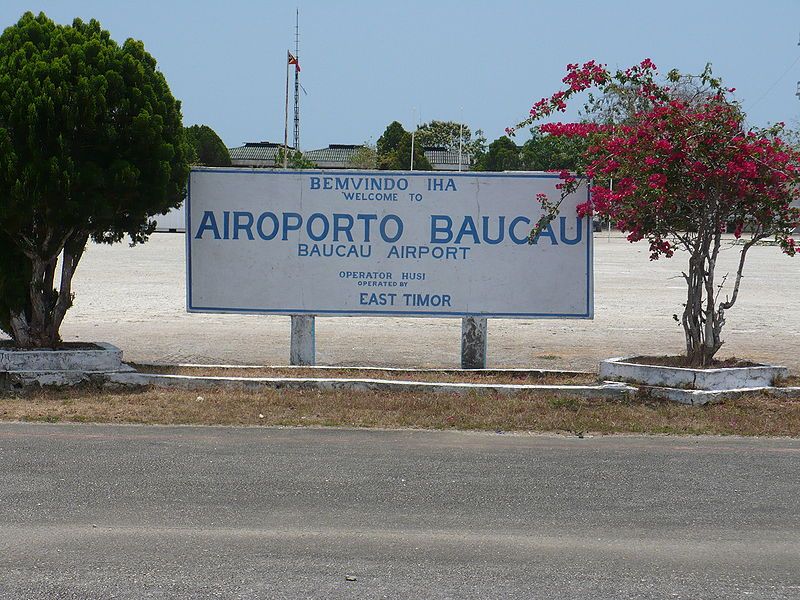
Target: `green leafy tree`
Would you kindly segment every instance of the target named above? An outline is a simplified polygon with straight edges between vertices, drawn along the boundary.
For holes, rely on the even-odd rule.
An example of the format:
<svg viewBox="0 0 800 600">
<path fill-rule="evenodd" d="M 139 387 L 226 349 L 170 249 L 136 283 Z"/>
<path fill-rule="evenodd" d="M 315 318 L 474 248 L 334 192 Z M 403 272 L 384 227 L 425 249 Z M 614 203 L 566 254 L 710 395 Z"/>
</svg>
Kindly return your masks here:
<svg viewBox="0 0 800 600">
<path fill-rule="evenodd" d="M 189 159 L 190 164 L 217 167 L 231 166 L 231 161 L 229 151 L 223 142 L 212 128 L 206 125 L 193 125 L 185 129 L 185 134 L 190 156 Z"/>
<path fill-rule="evenodd" d="M 525 170 L 538 171 L 568 170 L 573 171 L 578 168 L 583 154 L 586 150 L 587 143 L 584 138 L 578 137 L 569 138 L 562 136 L 556 136 L 541 132 L 539 128 L 531 128 L 532 137 L 521 148 L 521 168 Z"/>
<path fill-rule="evenodd" d="M 188 168 L 180 108 L 161 73 L 141 42 L 129 39 L 120 47 L 95 19 L 87 23 L 77 19 L 69 26 L 57 25 L 43 14 L 28 13 L 0 35 L 0 272 L 0 326 L 21 347 L 55 347 L 60 341 L 58 330 L 73 299 L 72 278 L 89 239 L 104 243 L 116 243 L 128 234 L 133 243 L 144 242 L 156 225 L 149 219 L 181 204 Z"/>
<path fill-rule="evenodd" d="M 381 137 L 377 140 L 376 148 L 379 161 L 382 158 L 387 156 L 398 147 L 402 139 L 407 132 L 397 120 L 389 124 Z"/>
<path fill-rule="evenodd" d="M 407 132 L 398 121 L 394 121 L 387 128 L 382 136 L 378 139 L 377 150 L 378 168 L 384 170 L 407 170 L 411 167 L 412 134 Z M 433 170 L 430 162 L 425 158 L 422 146 L 414 139 L 414 170 Z"/>
<path fill-rule="evenodd" d="M 356 169 L 377 169 L 377 152 L 376 147 L 366 142 L 356 150 L 351 158 L 348 162 L 348 167 Z"/>
<path fill-rule="evenodd" d="M 459 151 L 459 138 L 461 142 L 461 150 L 464 155 L 475 156 L 479 154 L 486 142 L 481 130 L 476 130 L 476 138 L 473 139 L 471 130 L 467 125 L 452 121 L 442 121 L 434 120 L 418 127 L 416 134 L 416 141 L 424 147 L 442 147 L 455 152 Z"/>
<path fill-rule="evenodd" d="M 520 148 L 507 136 L 502 136 L 491 143 L 488 147 L 487 151 L 479 156 L 474 166 L 474 170 L 481 171 L 499 171 L 520 170 L 522 165 Z"/>
<path fill-rule="evenodd" d="M 302 152 L 288 149 L 286 164 L 288 169 L 295 169 L 299 170 L 304 169 L 313 169 L 318 168 L 318 165 L 312 161 L 305 158 Z M 284 148 L 280 148 L 276 154 L 275 163 L 276 167 L 282 168 L 284 163 Z"/>
</svg>

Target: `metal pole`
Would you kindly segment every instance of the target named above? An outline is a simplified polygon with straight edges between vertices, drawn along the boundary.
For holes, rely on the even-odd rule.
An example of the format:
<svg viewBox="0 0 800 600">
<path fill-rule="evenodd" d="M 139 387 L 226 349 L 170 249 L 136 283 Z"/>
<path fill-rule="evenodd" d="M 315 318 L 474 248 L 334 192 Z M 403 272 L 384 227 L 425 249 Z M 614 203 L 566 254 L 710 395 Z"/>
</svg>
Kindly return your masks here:
<svg viewBox="0 0 800 600">
<path fill-rule="evenodd" d="M 299 139 L 300 135 L 300 118 L 299 95 L 299 38 L 299 9 L 296 9 L 296 47 L 295 58 L 297 62 L 295 66 L 294 87 L 294 148 L 297 153 L 300 149 Z"/>
<path fill-rule="evenodd" d="M 286 68 L 286 80 L 285 103 L 285 124 L 283 165 L 284 169 L 288 167 L 288 120 L 289 98 L 289 66 L 290 68 L 289 59 L 289 52 L 287 49 Z"/>
<path fill-rule="evenodd" d="M 463 136 L 463 107 L 461 107 L 460 123 L 459 134 L 459 143 L 458 166 L 458 171 L 461 172 L 462 170 L 462 158 Z"/>
<path fill-rule="evenodd" d="M 414 149 L 415 141 L 416 119 L 416 109 L 412 107 L 412 124 L 411 143 L 411 147 L 410 170 L 413 171 L 414 169 Z"/>
</svg>

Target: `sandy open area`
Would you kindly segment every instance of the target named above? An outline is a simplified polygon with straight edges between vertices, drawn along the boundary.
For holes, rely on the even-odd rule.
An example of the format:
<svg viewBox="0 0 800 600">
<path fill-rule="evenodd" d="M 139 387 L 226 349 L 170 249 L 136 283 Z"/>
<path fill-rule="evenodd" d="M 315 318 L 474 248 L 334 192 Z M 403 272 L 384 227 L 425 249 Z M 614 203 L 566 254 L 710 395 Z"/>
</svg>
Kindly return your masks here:
<svg viewBox="0 0 800 600">
<path fill-rule="evenodd" d="M 61 330 L 65 341 L 108 341 L 122 348 L 127 361 L 185 363 L 287 364 L 289 351 L 289 318 L 280 316 L 251 316 L 185 313 L 184 235 L 180 234 L 156 234 L 145 246 L 90 246 L 79 267 L 74 285 L 76 298 Z M 602 358 L 621 355 L 679 353 L 684 349 L 682 331 L 671 315 L 680 313 L 685 291 L 679 273 L 685 263 L 685 256 L 650 262 L 646 244 L 630 244 L 616 233 L 609 239 L 606 233 L 595 236 L 595 320 L 489 320 L 489 366 L 595 369 Z M 758 247 L 751 249 L 739 302 L 730 312 L 723 335 L 726 343 L 720 354 L 782 364 L 800 372 L 800 257 L 788 258 L 775 247 Z M 459 363 L 460 318 L 345 318 L 317 318 L 317 364 L 336 365 L 456 367 Z M 733 269 L 738 252 L 730 249 L 723 253 L 720 275 Z M 508 289 L 497 293 L 513 293 L 514 282 L 510 280 Z"/>
</svg>

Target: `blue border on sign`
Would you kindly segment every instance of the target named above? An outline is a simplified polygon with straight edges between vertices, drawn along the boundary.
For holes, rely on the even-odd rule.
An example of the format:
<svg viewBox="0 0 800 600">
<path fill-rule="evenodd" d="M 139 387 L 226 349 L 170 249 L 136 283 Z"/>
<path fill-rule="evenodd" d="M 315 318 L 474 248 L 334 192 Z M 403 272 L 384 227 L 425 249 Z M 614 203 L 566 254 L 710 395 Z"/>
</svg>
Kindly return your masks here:
<svg viewBox="0 0 800 600">
<path fill-rule="evenodd" d="M 245 314 L 280 315 L 318 315 L 364 317 L 375 316 L 450 317 L 458 318 L 469 317 L 502 318 L 530 318 L 535 319 L 550 318 L 593 319 L 593 240 L 592 217 L 584 217 L 587 243 L 586 282 L 586 310 L 582 313 L 521 313 L 414 311 L 387 311 L 381 310 L 369 311 L 331 310 L 277 309 L 230 308 L 193 306 L 192 302 L 191 207 L 191 174 L 197 172 L 237 173 L 267 175 L 287 174 L 300 175 L 335 173 L 341 173 L 345 170 L 287 170 L 199 167 L 193 167 L 188 178 L 185 208 L 186 244 L 186 289 L 187 313 Z M 518 173 L 514 172 L 492 173 L 458 172 L 452 171 L 380 171 L 385 175 L 402 173 L 404 177 L 429 176 L 432 172 L 450 177 L 510 178 L 531 178 L 536 179 L 559 178 L 558 173 Z M 347 173 L 360 174 L 374 174 L 376 171 L 346 170 Z M 590 184 L 587 180 L 587 200 L 590 200 Z"/>
<path fill-rule="evenodd" d="M 185 223 L 185 231 L 186 275 L 185 279 L 186 285 L 186 300 L 187 312 L 194 312 L 192 305 L 192 285 L 191 252 L 191 212 L 190 208 L 191 190 L 191 170 L 187 181 L 187 193 L 185 203 L 184 217 Z"/>
</svg>

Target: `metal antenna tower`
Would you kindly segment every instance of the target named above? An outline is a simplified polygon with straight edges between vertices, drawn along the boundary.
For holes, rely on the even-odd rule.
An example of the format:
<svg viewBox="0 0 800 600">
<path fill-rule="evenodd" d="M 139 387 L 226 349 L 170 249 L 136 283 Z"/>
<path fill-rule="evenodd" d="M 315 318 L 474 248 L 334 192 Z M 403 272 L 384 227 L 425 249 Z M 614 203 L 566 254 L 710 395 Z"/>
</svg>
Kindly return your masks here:
<svg viewBox="0 0 800 600">
<path fill-rule="evenodd" d="M 300 120 L 299 97 L 300 84 L 299 81 L 299 69 L 295 69 L 294 86 L 294 148 L 296 152 L 300 150 L 299 142 L 300 136 Z M 299 65 L 299 8 L 296 8 L 296 15 L 295 48 L 295 56 Z"/>
</svg>

